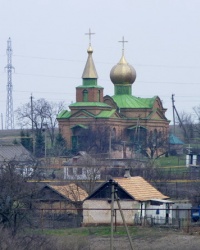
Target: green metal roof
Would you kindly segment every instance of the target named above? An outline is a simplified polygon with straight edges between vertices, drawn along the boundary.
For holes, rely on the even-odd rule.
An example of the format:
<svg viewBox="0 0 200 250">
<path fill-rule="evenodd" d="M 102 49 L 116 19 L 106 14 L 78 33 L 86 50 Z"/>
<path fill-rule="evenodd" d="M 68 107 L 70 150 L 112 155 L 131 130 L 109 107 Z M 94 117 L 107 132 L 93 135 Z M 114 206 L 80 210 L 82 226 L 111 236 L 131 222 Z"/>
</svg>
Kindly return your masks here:
<svg viewBox="0 0 200 250">
<path fill-rule="evenodd" d="M 108 104 L 100 102 L 77 102 L 72 104 L 68 107 L 86 107 L 84 106 L 89 107 L 110 107 Z"/>
<path fill-rule="evenodd" d="M 74 127 L 79 127 L 84 129 L 88 129 L 88 126 L 80 124 L 79 124 L 72 126 L 71 129 L 76 128 Z"/>
<path fill-rule="evenodd" d="M 110 118 L 116 111 L 117 110 L 113 109 L 110 111 L 105 111 L 99 112 L 101 113 L 97 115 L 96 118 Z"/>
<path fill-rule="evenodd" d="M 152 108 L 156 97 L 150 98 L 143 98 L 137 97 L 130 95 L 115 95 L 111 97 L 117 104 L 119 108 Z"/>
<path fill-rule="evenodd" d="M 67 110 L 64 110 L 60 112 L 57 116 L 57 118 L 69 118 L 71 116 L 71 112 Z"/>
<path fill-rule="evenodd" d="M 93 86 L 88 86 L 90 85 L 86 86 L 81 85 L 75 88 L 98 88 L 99 90 L 99 88 L 103 89 L 103 87 L 99 85 Z"/>
</svg>

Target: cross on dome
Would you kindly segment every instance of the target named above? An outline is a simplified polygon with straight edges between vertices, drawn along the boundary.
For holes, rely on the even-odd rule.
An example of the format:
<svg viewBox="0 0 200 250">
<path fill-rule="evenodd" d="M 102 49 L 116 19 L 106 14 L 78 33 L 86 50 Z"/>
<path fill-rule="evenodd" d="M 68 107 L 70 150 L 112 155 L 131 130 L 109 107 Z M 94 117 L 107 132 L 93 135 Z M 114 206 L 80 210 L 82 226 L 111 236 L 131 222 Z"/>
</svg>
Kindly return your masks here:
<svg viewBox="0 0 200 250">
<path fill-rule="evenodd" d="M 94 35 L 96 33 L 92 33 L 90 29 L 89 28 L 89 33 L 86 33 L 84 34 L 89 36 L 89 45 L 91 45 L 91 35 Z"/>
<path fill-rule="evenodd" d="M 124 53 L 124 44 L 127 42 L 129 42 L 124 40 L 124 35 L 122 38 L 122 41 L 117 41 L 122 43 L 122 50 Z"/>
</svg>

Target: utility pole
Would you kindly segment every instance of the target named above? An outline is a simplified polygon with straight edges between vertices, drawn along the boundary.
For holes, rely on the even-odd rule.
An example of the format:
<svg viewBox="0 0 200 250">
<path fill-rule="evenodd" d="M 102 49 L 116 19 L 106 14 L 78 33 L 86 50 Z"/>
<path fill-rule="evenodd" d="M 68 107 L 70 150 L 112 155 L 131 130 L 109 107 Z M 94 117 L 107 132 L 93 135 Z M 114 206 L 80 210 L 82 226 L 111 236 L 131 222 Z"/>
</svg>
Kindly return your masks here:
<svg viewBox="0 0 200 250">
<path fill-rule="evenodd" d="M 174 94 L 172 94 L 172 102 L 173 116 L 173 130 L 175 136 L 175 107 L 174 102 L 175 102 L 174 98 Z"/>
<path fill-rule="evenodd" d="M 1 112 L 1 127 L 3 131 L 3 114 Z"/>
<path fill-rule="evenodd" d="M 109 182 L 111 186 L 111 231 L 110 246 L 110 250 L 112 250 L 114 249 L 113 240 L 113 224 L 114 208 L 114 201 L 116 201 L 120 212 L 123 223 L 124 226 L 128 237 L 131 248 L 133 250 L 133 245 L 130 233 L 127 226 L 123 212 L 121 207 L 120 200 L 117 194 L 117 186 L 119 185 L 112 180 L 109 181 Z"/>
<path fill-rule="evenodd" d="M 177 115 L 180 126 L 181 127 L 182 127 L 186 136 L 189 141 L 190 139 L 187 132 L 185 127 L 182 121 L 176 108 L 174 104 L 175 100 L 174 99 L 174 94 L 172 94 L 172 100 L 173 114 L 174 129 L 174 134 L 175 132 L 175 113 Z"/>
<path fill-rule="evenodd" d="M 31 116 L 32 130 L 32 139 L 33 151 L 33 155 L 35 155 L 35 138 L 34 129 L 33 114 L 33 97 L 31 92 L 31 98 L 30 96 L 31 104 Z"/>
<path fill-rule="evenodd" d="M 7 42 L 7 64 L 5 68 L 7 69 L 7 96 L 6 113 L 6 129 L 14 129 L 14 119 L 13 106 L 12 89 L 12 72 L 14 68 L 12 65 L 12 53 L 11 38 L 9 38 Z"/>
<path fill-rule="evenodd" d="M 115 249 L 113 247 L 113 225 L 114 209 L 114 203 L 115 189 L 113 181 L 110 182 L 112 182 L 111 185 L 111 231 L 110 246 L 110 250 L 111 250 Z"/>
</svg>

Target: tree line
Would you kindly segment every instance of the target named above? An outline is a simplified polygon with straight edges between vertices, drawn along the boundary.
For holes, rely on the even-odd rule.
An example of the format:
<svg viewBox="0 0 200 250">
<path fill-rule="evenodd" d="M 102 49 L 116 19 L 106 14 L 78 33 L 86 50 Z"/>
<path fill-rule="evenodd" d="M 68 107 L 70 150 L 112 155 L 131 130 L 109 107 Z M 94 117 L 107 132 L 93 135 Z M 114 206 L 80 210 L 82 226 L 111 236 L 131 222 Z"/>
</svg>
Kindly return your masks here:
<svg viewBox="0 0 200 250">
<path fill-rule="evenodd" d="M 181 131 L 181 136 L 185 144 L 192 144 L 193 146 L 193 151 L 194 153 L 198 153 L 199 149 L 198 146 L 200 139 L 200 105 L 198 106 L 193 107 L 192 112 L 188 113 L 189 112 L 182 111 L 180 114 L 180 120 L 176 120 L 176 125 L 177 125 L 178 123 L 179 127 L 178 129 L 175 125 L 175 129 L 178 133 L 178 130 Z"/>
<path fill-rule="evenodd" d="M 66 154 L 67 144 L 61 133 L 58 131 L 57 133 L 57 120 L 56 118 L 59 112 L 65 108 L 63 101 L 58 103 L 49 102 L 43 98 L 39 98 L 41 99 L 34 100 L 30 103 L 24 104 L 17 109 L 16 112 L 18 124 L 21 128 L 21 144 L 30 151 L 33 152 L 36 157 L 44 157 L 47 151 L 52 155 L 57 156 Z"/>
</svg>

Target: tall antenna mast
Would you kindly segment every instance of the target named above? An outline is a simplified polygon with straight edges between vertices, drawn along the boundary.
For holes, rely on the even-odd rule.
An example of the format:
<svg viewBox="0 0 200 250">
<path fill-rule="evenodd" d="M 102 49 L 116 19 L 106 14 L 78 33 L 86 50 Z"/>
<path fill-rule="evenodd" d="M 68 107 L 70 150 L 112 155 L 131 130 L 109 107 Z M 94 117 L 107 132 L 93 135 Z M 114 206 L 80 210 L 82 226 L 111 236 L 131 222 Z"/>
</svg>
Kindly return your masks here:
<svg viewBox="0 0 200 250">
<path fill-rule="evenodd" d="M 7 64 L 5 68 L 7 69 L 7 96 L 6 113 L 6 126 L 5 124 L 6 129 L 13 129 L 14 127 L 14 119 L 13 106 L 12 89 L 12 71 L 14 68 L 12 65 L 12 53 L 11 38 L 9 38 L 7 42 Z"/>
</svg>

